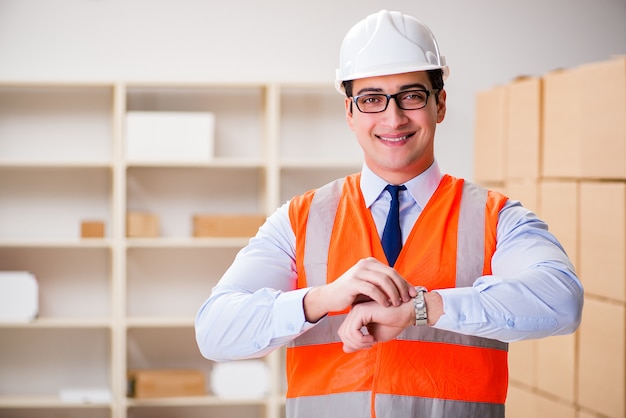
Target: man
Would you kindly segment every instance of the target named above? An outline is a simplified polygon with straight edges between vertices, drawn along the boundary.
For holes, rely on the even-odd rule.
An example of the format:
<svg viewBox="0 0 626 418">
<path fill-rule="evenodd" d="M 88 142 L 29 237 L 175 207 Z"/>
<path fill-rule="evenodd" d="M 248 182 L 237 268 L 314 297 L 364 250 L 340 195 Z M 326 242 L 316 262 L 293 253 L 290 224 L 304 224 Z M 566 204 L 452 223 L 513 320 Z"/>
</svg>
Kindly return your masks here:
<svg viewBox="0 0 626 418">
<path fill-rule="evenodd" d="M 342 43 L 337 80 L 338 89 L 345 94 L 346 119 L 364 153 L 363 171 L 292 199 L 268 218 L 255 237 L 239 254 L 198 313 L 196 323 L 197 340 L 203 355 L 216 361 L 260 357 L 287 343 L 287 417 L 503 417 L 507 383 L 507 342 L 574 332 L 580 321 L 584 291 L 562 247 L 533 213 L 502 195 L 441 173 L 434 157 L 435 129 L 445 118 L 447 94 L 442 85 L 449 72 L 430 29 L 413 17 L 383 10 L 366 18 L 351 29 Z"/>
</svg>

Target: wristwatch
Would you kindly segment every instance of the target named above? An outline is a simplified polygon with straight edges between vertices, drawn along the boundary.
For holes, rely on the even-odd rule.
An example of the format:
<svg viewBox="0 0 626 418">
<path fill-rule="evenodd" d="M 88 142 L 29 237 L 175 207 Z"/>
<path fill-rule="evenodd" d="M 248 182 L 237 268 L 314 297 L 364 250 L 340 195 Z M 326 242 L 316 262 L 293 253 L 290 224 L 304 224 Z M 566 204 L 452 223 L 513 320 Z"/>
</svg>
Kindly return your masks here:
<svg viewBox="0 0 626 418">
<path fill-rule="evenodd" d="M 415 298 L 413 298 L 414 303 L 415 315 L 415 326 L 422 325 L 426 325 L 428 316 L 427 313 L 426 306 L 424 298 L 424 294 L 428 291 L 424 286 L 415 287 L 417 294 Z"/>
</svg>

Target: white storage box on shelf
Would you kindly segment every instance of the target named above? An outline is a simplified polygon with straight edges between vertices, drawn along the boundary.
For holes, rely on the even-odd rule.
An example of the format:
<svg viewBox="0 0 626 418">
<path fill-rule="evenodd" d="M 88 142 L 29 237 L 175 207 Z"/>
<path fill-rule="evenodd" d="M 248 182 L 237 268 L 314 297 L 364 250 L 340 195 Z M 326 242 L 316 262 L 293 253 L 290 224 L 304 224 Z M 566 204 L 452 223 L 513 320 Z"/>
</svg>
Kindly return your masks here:
<svg viewBox="0 0 626 418">
<path fill-rule="evenodd" d="M 260 399 L 267 395 L 269 391 L 269 372 L 268 367 L 264 361 L 260 360 L 241 360 L 229 362 L 219 363 L 214 365 L 211 375 L 211 390 L 218 397 L 226 399 Z"/>
<path fill-rule="evenodd" d="M 61 402 L 75 404 L 82 404 L 107 403 L 111 402 L 112 397 L 110 389 L 105 388 L 62 388 L 59 392 L 59 398 Z"/>
<path fill-rule="evenodd" d="M 186 162 L 208 162 L 213 158 L 214 150 L 214 137 L 215 115 L 209 112 L 155 111 L 128 111 L 126 115 L 126 158 L 131 162 L 156 162 L 163 161 Z"/>
<path fill-rule="evenodd" d="M 38 311 L 38 294 L 39 288 L 38 283 L 34 275 L 25 271 L 0 271 L 0 322 L 26 322 L 31 321 L 37 317 Z"/>
</svg>

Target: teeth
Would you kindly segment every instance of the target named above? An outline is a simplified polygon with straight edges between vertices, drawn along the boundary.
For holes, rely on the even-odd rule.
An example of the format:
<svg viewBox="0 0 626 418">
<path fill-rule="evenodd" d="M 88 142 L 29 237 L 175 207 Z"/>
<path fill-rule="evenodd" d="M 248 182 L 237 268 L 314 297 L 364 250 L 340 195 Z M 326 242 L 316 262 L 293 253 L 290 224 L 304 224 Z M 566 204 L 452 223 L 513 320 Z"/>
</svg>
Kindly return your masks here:
<svg viewBox="0 0 626 418">
<path fill-rule="evenodd" d="M 405 136 L 397 138 L 391 138 L 383 137 L 381 136 L 380 138 L 385 141 L 393 142 L 397 142 L 402 141 L 408 138 L 408 136 Z"/>
</svg>

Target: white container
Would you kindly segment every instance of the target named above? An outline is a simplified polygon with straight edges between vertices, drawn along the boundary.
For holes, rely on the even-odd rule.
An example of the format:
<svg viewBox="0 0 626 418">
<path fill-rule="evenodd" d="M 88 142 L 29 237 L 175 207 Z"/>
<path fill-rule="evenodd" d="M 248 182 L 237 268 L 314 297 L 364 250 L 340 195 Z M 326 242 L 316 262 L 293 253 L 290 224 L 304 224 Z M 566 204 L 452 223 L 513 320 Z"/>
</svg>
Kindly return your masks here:
<svg viewBox="0 0 626 418">
<path fill-rule="evenodd" d="M 213 158 L 214 148 L 215 114 L 208 112 L 180 112 L 158 111 L 129 111 L 126 115 L 126 157 L 129 162 L 208 162 Z"/>
<path fill-rule="evenodd" d="M 0 271 L 0 322 L 26 322 L 31 321 L 37 317 L 38 311 L 38 294 L 39 290 L 38 283 L 35 276 L 28 272 L 22 271 Z"/>
<path fill-rule="evenodd" d="M 61 402 L 76 404 L 99 404 L 110 403 L 112 398 L 111 391 L 105 388 L 62 388 L 59 392 L 59 398 Z"/>
<path fill-rule="evenodd" d="M 261 399 L 267 395 L 270 387 L 268 366 L 261 360 L 241 360 L 230 362 L 218 363 L 213 366 L 211 377 L 211 390 L 218 397 L 226 399 Z"/>
</svg>

